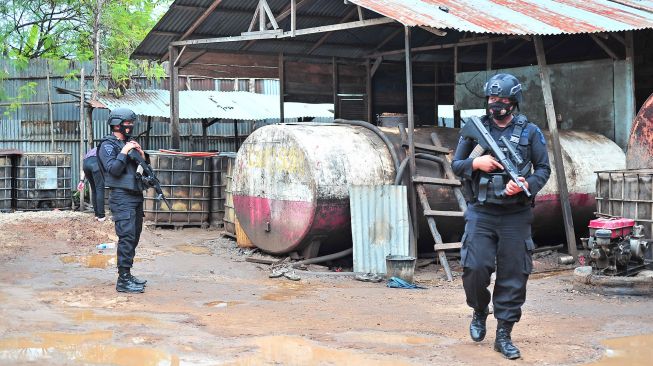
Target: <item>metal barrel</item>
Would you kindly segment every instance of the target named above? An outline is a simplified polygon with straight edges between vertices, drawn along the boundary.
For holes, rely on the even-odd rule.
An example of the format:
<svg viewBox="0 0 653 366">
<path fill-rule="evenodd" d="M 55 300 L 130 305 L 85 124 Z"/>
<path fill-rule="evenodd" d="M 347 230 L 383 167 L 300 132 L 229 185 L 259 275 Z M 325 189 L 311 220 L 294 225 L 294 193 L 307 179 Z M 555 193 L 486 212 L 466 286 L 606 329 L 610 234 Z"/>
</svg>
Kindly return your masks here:
<svg viewBox="0 0 653 366">
<path fill-rule="evenodd" d="M 16 210 L 30 211 L 60 209 L 70 209 L 72 205 L 71 161 L 73 156 L 69 153 L 26 153 L 17 157 L 16 163 L 15 186 Z"/>
<path fill-rule="evenodd" d="M 172 225 L 176 226 L 195 225 L 208 226 L 209 220 L 211 187 L 210 183 L 211 167 L 211 157 L 188 156 L 181 154 L 170 154 L 152 151 L 148 151 L 151 166 L 160 182 L 164 194 L 172 206 L 171 210 L 162 202 L 156 201 L 156 192 L 153 187 L 146 191 L 144 205 L 145 219 L 157 225 Z"/>
<path fill-rule="evenodd" d="M 642 169 L 653 168 L 653 93 L 643 104 L 634 120 L 630 133 L 626 158 L 626 167 L 629 169 Z"/>
<path fill-rule="evenodd" d="M 12 208 L 12 168 L 11 157 L 8 155 L 0 155 L 0 212 L 10 212 Z"/>
</svg>

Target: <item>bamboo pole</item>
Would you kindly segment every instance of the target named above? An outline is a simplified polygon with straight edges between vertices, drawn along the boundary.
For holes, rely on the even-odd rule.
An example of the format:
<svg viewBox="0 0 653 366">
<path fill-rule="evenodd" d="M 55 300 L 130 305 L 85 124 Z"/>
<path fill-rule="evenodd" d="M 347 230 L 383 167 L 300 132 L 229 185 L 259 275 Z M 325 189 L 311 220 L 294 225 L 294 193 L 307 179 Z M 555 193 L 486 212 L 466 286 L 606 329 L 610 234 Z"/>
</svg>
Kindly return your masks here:
<svg viewBox="0 0 653 366">
<path fill-rule="evenodd" d="M 83 166 L 83 161 L 85 153 L 84 144 L 84 134 L 85 126 L 84 119 L 85 121 L 84 110 L 85 112 L 84 103 L 84 86 L 85 78 L 84 69 L 82 66 L 80 74 L 80 111 L 79 134 L 79 164 L 80 170 Z M 85 190 L 81 190 L 79 197 L 79 211 L 84 211 Z"/>
</svg>

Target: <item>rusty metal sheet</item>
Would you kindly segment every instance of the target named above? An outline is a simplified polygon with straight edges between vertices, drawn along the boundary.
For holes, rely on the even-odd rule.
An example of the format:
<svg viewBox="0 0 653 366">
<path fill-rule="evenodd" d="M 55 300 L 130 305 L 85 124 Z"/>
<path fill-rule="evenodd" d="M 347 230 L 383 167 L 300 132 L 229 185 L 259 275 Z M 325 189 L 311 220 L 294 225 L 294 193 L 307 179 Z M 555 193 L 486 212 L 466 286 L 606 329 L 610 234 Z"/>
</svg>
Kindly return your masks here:
<svg viewBox="0 0 653 366">
<path fill-rule="evenodd" d="M 592 1 L 580 0 L 416 0 L 409 1 L 401 0 L 350 0 L 355 4 L 396 20 L 408 26 L 427 26 L 443 29 L 452 29 L 467 32 L 524 35 L 543 35 L 589 33 L 644 29 L 653 27 L 653 1 L 645 0 L 641 1 L 623 0 L 619 1 L 599 0 Z"/>
<path fill-rule="evenodd" d="M 378 186 L 353 186 L 349 187 L 353 249 L 353 272 L 372 273 L 386 273 L 386 263 L 385 259 L 387 255 L 409 255 L 409 225 L 407 201 L 407 186 L 385 185 Z"/>
</svg>

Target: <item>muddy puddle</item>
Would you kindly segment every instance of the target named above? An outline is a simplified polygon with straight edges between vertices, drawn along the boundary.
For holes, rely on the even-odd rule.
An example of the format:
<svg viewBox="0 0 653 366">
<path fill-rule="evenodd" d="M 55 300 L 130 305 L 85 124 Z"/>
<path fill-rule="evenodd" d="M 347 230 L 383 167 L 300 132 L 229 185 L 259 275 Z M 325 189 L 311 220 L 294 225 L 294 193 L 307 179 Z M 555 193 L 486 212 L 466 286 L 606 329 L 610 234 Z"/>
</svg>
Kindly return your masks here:
<svg viewBox="0 0 653 366">
<path fill-rule="evenodd" d="M 606 348 L 604 356 L 598 361 L 590 365 L 593 366 L 649 366 L 653 364 L 653 334 L 643 335 L 611 339 L 601 342 Z"/>
<path fill-rule="evenodd" d="M 132 325 L 138 324 L 139 325 L 155 325 L 160 323 L 159 321 L 151 317 L 125 314 L 115 315 L 106 315 L 98 314 L 90 310 L 85 310 L 74 314 L 72 318 L 78 323 L 88 322 L 121 323 L 126 323 Z"/>
<path fill-rule="evenodd" d="M 348 349 L 339 349 L 320 345 L 315 342 L 300 337 L 282 336 L 272 336 L 255 339 L 252 344 L 257 347 L 250 356 L 244 356 L 227 365 L 241 366 L 250 365 L 304 365 L 308 366 L 315 365 L 339 365 L 376 366 L 393 366 L 414 365 L 408 362 L 399 360 L 396 356 L 381 356 Z"/>
<path fill-rule="evenodd" d="M 203 255 L 212 254 L 211 250 L 209 248 L 202 246 L 187 244 L 183 244 L 179 245 L 176 245 L 175 248 L 180 251 L 187 253 L 198 255 Z"/>
<path fill-rule="evenodd" d="M 399 334 L 395 333 L 375 332 L 353 332 L 347 333 L 338 336 L 338 340 L 353 342 L 360 342 L 374 344 L 382 344 L 394 346 L 401 345 L 408 345 L 431 344 L 437 343 L 433 339 L 412 335 Z"/>
<path fill-rule="evenodd" d="M 69 363 L 73 361 L 78 364 L 108 364 L 120 366 L 134 366 L 138 365 L 145 366 L 162 366 L 166 365 L 179 366 L 180 362 L 178 356 L 154 349 L 141 347 L 120 347 L 109 344 L 113 337 L 113 331 L 96 331 L 85 333 L 42 332 L 35 333 L 31 336 L 5 339 L 0 339 L 0 364 L 5 364 L 9 362 L 34 362 L 38 364 Z"/>
<path fill-rule="evenodd" d="M 100 268 L 104 269 L 110 266 L 114 267 L 116 264 L 116 255 L 98 254 L 91 255 L 79 256 L 68 255 L 60 257 L 61 262 L 65 264 L 79 264 L 85 267 L 90 268 Z"/>
</svg>

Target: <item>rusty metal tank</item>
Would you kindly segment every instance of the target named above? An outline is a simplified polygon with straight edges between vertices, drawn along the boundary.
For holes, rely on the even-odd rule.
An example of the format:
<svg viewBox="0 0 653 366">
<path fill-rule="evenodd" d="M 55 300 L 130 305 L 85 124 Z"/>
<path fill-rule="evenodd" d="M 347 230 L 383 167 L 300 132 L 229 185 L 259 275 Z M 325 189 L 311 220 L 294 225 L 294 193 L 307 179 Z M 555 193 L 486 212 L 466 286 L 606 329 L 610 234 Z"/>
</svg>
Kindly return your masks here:
<svg viewBox="0 0 653 366">
<path fill-rule="evenodd" d="M 234 203 L 236 213 L 244 230 L 256 246 L 268 252 L 283 253 L 301 249 L 315 239 L 323 240 L 323 246 L 350 244 L 350 226 L 348 185 L 392 184 L 395 172 L 390 155 L 382 141 L 373 133 L 363 128 L 343 125 L 268 125 L 249 136 L 238 153 L 234 175 Z M 577 234 L 581 235 L 595 210 L 595 170 L 622 169 L 625 165 L 625 154 L 615 143 L 601 135 L 589 132 L 561 131 L 560 138 Z M 555 178 L 554 174 L 537 197 L 533 227 L 535 241 L 540 245 L 562 243 L 565 237 Z M 455 149 L 460 131 L 451 128 L 428 127 L 415 129 L 415 143 L 431 144 L 431 134 L 435 133 L 443 146 Z M 458 205 L 450 188 L 430 186 L 426 190 L 432 210 L 456 210 Z M 438 219 L 438 226 L 445 242 L 458 242 L 465 226 L 461 218 Z M 432 251 L 433 242 L 424 218 L 420 217 L 420 251 Z M 440 167 L 435 163 L 417 160 L 418 175 L 443 176 Z M 401 139 L 398 128 L 381 128 L 396 146 L 400 147 Z"/>
<path fill-rule="evenodd" d="M 653 168 L 653 93 L 645 102 L 642 106 L 633 122 L 629 138 L 626 160 L 626 165 L 628 169 L 642 169 Z"/>
<path fill-rule="evenodd" d="M 323 246 L 337 246 L 347 242 L 347 231 L 350 226 L 348 185 L 380 185 L 393 183 L 395 171 L 391 156 L 382 140 L 372 132 L 364 128 L 341 125 L 309 124 L 282 124 L 266 126 L 257 130 L 248 137 L 237 154 L 233 176 L 233 204 L 241 227 L 255 245 L 265 251 L 272 253 L 286 253 L 304 248 L 313 240 L 320 240 Z"/>
</svg>

